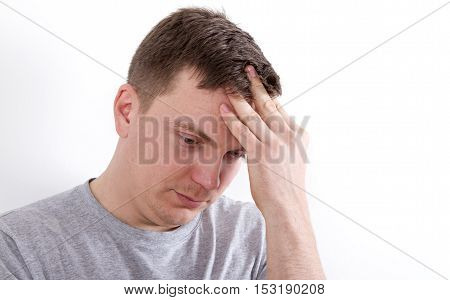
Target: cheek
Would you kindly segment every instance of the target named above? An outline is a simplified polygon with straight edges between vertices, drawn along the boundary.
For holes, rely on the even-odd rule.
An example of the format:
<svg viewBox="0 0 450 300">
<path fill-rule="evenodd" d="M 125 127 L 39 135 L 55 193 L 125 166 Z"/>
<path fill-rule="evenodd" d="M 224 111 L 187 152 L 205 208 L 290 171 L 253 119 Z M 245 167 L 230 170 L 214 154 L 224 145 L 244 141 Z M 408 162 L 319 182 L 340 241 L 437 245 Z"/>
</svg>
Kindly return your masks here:
<svg viewBox="0 0 450 300">
<path fill-rule="evenodd" d="M 135 177 L 141 187 L 154 186 L 153 191 L 165 190 L 170 184 L 175 179 L 184 177 L 189 170 L 186 166 L 186 161 L 180 155 L 179 143 L 170 135 L 165 137 L 159 137 L 152 139 L 145 140 L 145 148 L 137 148 L 136 152 L 145 151 L 145 159 L 143 160 L 139 158 L 142 154 L 137 155 L 137 159 L 141 161 L 141 163 L 132 166 L 135 170 Z"/>
</svg>

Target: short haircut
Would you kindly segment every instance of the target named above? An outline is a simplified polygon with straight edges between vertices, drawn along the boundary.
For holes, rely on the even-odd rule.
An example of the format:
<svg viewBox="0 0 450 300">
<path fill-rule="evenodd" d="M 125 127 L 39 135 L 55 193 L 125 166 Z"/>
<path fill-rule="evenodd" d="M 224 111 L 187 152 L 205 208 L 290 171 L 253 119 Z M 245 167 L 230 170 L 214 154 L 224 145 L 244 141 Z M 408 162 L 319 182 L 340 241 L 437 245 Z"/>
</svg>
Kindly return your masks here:
<svg viewBox="0 0 450 300">
<path fill-rule="evenodd" d="M 254 66 L 270 96 L 275 97 L 281 95 L 280 79 L 252 37 L 226 18 L 225 13 L 197 7 L 179 9 L 162 20 L 151 30 L 138 47 L 132 59 L 129 69 L 127 82 L 134 87 L 141 101 L 140 106 L 140 112 L 146 112 L 154 98 L 169 92 L 173 87 L 173 77 L 185 67 L 193 69 L 199 78 L 198 88 L 214 90 L 221 87 L 230 89 L 243 95 L 247 101 L 251 101 L 250 83 L 244 71 L 245 66 L 249 64 Z"/>
</svg>

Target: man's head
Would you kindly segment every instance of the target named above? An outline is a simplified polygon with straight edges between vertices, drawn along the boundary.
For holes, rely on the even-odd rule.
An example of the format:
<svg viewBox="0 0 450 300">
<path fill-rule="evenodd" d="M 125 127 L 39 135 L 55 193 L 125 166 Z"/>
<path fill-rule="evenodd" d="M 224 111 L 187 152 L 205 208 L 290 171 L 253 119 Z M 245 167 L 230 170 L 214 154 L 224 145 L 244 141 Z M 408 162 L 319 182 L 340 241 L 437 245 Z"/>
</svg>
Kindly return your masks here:
<svg viewBox="0 0 450 300">
<path fill-rule="evenodd" d="M 136 51 L 129 68 L 128 77 L 128 83 L 134 87 L 141 100 L 141 111 L 145 112 L 154 98 L 161 94 L 170 92 L 177 84 L 173 80 L 174 76 L 185 66 L 190 66 L 195 69 L 200 80 L 198 87 L 211 90 L 227 87 L 242 94 L 247 99 L 251 98 L 248 80 L 245 76 L 244 67 L 249 64 L 253 65 L 260 76 L 269 94 L 273 97 L 281 94 L 281 88 L 279 78 L 252 37 L 247 33 L 228 20 L 224 14 L 205 9 L 195 8 L 187 8 L 178 10 L 159 22 L 145 38 Z"/>
<path fill-rule="evenodd" d="M 251 102 L 250 84 L 243 68 L 250 63 L 255 67 L 267 91 L 273 97 L 281 94 L 279 78 L 251 36 L 229 21 L 224 14 L 204 9 L 190 8 L 179 10 L 158 23 L 140 44 L 132 60 L 128 75 L 128 83 L 121 86 L 116 97 L 114 107 L 116 130 L 120 137 L 113 161 L 116 169 L 125 174 L 123 179 L 132 193 L 138 195 L 133 202 L 142 218 L 161 226 L 171 226 L 185 224 L 216 200 L 232 180 L 239 168 L 244 150 L 228 129 L 220 116 L 219 107 L 221 103 L 229 103 L 226 92 L 238 92 Z M 178 194 L 183 194 L 200 202 L 196 205 L 190 205 Z"/>
</svg>

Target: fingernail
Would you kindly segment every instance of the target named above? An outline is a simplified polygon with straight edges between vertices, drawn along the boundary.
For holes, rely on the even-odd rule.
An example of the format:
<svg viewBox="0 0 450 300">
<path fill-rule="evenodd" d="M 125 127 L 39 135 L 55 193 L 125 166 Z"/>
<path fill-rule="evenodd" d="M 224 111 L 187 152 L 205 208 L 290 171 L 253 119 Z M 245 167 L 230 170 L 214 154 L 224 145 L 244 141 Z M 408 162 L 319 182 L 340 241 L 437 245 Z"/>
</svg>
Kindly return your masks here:
<svg viewBox="0 0 450 300">
<path fill-rule="evenodd" d="M 231 111 L 230 107 L 226 104 L 221 104 L 220 107 L 221 111 L 226 112 L 226 113 L 231 112 Z"/>
<path fill-rule="evenodd" d="M 249 77 L 253 78 L 256 77 L 256 72 L 253 66 L 252 65 L 248 65 L 246 68 L 247 74 L 248 72 Z"/>
</svg>

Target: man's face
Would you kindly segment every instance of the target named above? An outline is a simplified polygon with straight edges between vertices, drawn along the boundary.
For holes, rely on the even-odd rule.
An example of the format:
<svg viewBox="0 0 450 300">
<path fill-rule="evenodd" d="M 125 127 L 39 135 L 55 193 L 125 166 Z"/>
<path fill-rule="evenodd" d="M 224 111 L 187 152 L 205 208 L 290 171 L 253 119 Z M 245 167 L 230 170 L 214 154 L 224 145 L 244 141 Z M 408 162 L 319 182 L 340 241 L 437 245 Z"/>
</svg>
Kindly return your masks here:
<svg viewBox="0 0 450 300">
<path fill-rule="evenodd" d="M 180 225 L 189 222 L 200 212 L 216 201 L 235 176 L 243 159 L 244 149 L 232 135 L 221 118 L 219 111 L 220 104 L 227 103 L 231 106 L 223 88 L 213 91 L 195 88 L 199 81 L 193 77 L 191 71 L 185 69 L 179 73 L 174 81 L 175 85 L 171 92 L 153 100 L 151 107 L 145 114 L 134 114 L 130 122 L 130 131 L 127 140 L 127 148 L 129 156 L 129 165 L 133 189 L 143 194 L 135 199 L 135 203 L 143 217 L 162 226 Z M 198 202 L 189 201 L 182 196 L 184 195 Z"/>
</svg>

